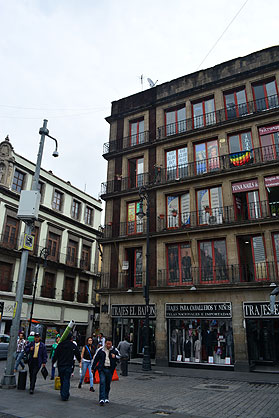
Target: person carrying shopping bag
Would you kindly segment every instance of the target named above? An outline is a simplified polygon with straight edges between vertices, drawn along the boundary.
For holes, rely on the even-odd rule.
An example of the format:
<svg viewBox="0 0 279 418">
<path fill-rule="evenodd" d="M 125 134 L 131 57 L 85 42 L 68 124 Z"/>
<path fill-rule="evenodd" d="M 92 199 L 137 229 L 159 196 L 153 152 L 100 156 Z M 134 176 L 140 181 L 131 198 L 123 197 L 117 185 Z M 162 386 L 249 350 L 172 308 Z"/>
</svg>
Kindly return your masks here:
<svg viewBox="0 0 279 418">
<path fill-rule="evenodd" d="M 90 386 L 90 391 L 93 392 L 95 391 L 93 385 L 93 375 L 91 367 L 92 367 L 93 359 L 96 349 L 93 345 L 93 339 L 90 337 L 88 337 L 85 345 L 82 350 L 81 356 L 80 367 L 82 371 L 80 378 L 80 381 L 78 386 L 79 390 L 82 386 L 82 383 L 84 379 L 87 369 L 89 370 Z"/>
</svg>

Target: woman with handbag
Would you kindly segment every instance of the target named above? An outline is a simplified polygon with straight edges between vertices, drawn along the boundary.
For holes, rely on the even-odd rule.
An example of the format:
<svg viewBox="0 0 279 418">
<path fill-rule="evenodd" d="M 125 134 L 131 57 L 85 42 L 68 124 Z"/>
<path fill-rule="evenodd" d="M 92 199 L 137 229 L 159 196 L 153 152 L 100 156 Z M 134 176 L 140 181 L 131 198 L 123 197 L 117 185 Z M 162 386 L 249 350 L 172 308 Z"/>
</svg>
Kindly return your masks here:
<svg viewBox="0 0 279 418">
<path fill-rule="evenodd" d="M 88 337 L 85 345 L 82 350 L 81 356 L 81 360 L 80 364 L 81 372 L 80 382 L 79 383 L 78 388 L 82 388 L 82 383 L 84 379 L 87 369 L 89 370 L 90 386 L 90 391 L 93 392 L 95 391 L 93 387 L 93 374 L 91 369 L 96 348 L 93 345 L 93 341 L 91 337 Z"/>
</svg>

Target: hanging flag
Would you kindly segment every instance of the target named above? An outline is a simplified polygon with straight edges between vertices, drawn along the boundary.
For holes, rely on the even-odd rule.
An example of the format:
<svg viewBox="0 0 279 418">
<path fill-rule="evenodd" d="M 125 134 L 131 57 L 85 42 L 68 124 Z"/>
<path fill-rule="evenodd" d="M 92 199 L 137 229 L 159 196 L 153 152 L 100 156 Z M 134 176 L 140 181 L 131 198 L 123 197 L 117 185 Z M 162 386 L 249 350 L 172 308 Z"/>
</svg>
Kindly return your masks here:
<svg viewBox="0 0 279 418">
<path fill-rule="evenodd" d="M 245 151 L 238 152 L 236 153 L 230 154 L 229 159 L 230 157 L 230 162 L 235 166 L 241 166 L 245 164 L 251 160 L 251 151 L 247 150 Z"/>
</svg>

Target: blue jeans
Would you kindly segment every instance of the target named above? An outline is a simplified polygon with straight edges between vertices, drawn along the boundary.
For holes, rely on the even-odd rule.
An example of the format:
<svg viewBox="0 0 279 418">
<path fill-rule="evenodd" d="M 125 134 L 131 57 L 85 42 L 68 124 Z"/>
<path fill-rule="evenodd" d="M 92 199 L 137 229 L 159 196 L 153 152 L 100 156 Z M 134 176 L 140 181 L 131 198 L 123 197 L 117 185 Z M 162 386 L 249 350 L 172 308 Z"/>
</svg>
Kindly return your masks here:
<svg viewBox="0 0 279 418">
<path fill-rule="evenodd" d="M 89 370 L 90 386 L 91 387 L 93 387 L 93 375 L 91 367 L 91 362 L 87 361 L 82 361 L 82 374 L 80 378 L 80 383 L 82 384 L 83 381 L 86 373 L 87 368 Z"/>
<path fill-rule="evenodd" d="M 58 365 L 58 371 L 61 383 L 61 387 L 60 392 L 62 401 L 63 400 L 68 400 L 68 399 L 70 395 L 69 391 L 70 387 L 70 381 L 72 370 L 72 366 L 63 366 L 59 367 Z"/>
<path fill-rule="evenodd" d="M 25 366 L 23 361 L 22 360 L 24 355 L 24 351 L 21 352 L 17 352 L 16 357 L 15 370 L 17 370 L 19 365 L 20 364 L 23 370 Z"/>
<path fill-rule="evenodd" d="M 110 369 L 104 368 L 101 370 L 99 370 L 100 383 L 99 394 L 99 400 L 102 400 L 109 399 L 110 386 L 112 378 L 112 373 Z"/>
<path fill-rule="evenodd" d="M 55 375 L 55 367 L 53 366 L 52 365 L 51 378 L 54 379 Z"/>
</svg>

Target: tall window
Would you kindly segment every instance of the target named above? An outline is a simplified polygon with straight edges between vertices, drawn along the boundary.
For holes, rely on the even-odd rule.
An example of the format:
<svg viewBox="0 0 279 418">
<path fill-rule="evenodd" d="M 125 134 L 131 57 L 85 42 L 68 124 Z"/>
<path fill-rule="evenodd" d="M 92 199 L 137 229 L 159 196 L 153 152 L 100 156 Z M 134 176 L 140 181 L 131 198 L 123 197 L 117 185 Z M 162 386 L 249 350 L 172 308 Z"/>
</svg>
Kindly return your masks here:
<svg viewBox="0 0 279 418">
<path fill-rule="evenodd" d="M 77 264 L 77 260 L 78 244 L 77 242 L 69 239 L 67 251 L 67 264 L 72 266 L 76 266 Z"/>
<path fill-rule="evenodd" d="M 228 280 L 227 269 L 227 258 L 226 245 L 225 240 L 214 240 L 210 241 L 203 241 L 199 242 L 199 253 L 200 275 L 200 279 L 201 283 L 205 283 L 224 282 Z"/>
<path fill-rule="evenodd" d="M 245 165 L 252 161 L 253 157 L 253 144 L 252 142 L 251 131 L 241 133 L 228 136 L 229 147 L 230 157 L 229 155 L 230 161 L 230 166 L 240 166 Z"/>
<path fill-rule="evenodd" d="M 186 108 L 184 105 L 183 107 L 176 109 L 171 110 L 167 110 L 165 113 L 165 119 L 166 133 L 165 131 L 166 136 L 168 136 L 180 133 L 186 131 Z"/>
<path fill-rule="evenodd" d="M 55 274 L 53 273 L 45 272 L 44 278 L 43 280 L 43 284 L 41 288 L 41 295 L 42 297 L 54 299 L 55 297 Z"/>
<path fill-rule="evenodd" d="M 188 158 L 187 147 L 183 147 L 174 150 L 168 151 L 166 153 L 166 169 L 167 171 L 166 176 L 168 180 L 173 180 L 177 178 L 184 178 L 188 176 Z"/>
<path fill-rule="evenodd" d="M 78 201 L 74 199 L 72 203 L 72 217 L 77 220 L 78 220 L 80 215 L 80 209 L 81 205 Z"/>
<path fill-rule="evenodd" d="M 144 143 L 144 121 L 142 118 L 141 120 L 130 122 L 130 136 L 129 134 L 130 140 L 130 145 L 134 146 L 135 145 L 139 144 Z"/>
<path fill-rule="evenodd" d="M 14 173 L 14 176 L 12 186 L 12 190 L 16 191 L 16 192 L 20 193 L 23 188 L 25 174 L 16 169 Z"/>
<path fill-rule="evenodd" d="M 226 119 L 230 119 L 242 116 L 248 113 L 248 108 L 246 92 L 245 88 L 242 88 L 228 93 L 224 93 L 224 97 L 226 113 Z"/>
<path fill-rule="evenodd" d="M 24 294 L 28 295 L 32 295 L 33 291 L 33 281 L 34 277 L 33 270 L 32 268 L 27 268 L 25 280 L 24 290 Z"/>
<path fill-rule="evenodd" d="M 167 227 L 170 228 L 185 226 L 190 225 L 190 201 L 189 192 L 176 196 L 167 196 Z"/>
<path fill-rule="evenodd" d="M 63 300 L 70 301 L 74 301 L 75 287 L 75 279 L 71 277 L 65 277 L 64 284 L 63 293 L 62 291 L 63 299 Z"/>
<path fill-rule="evenodd" d="M 276 125 L 267 127 L 259 128 L 260 139 L 262 155 L 263 161 L 267 161 L 274 160 L 279 158 L 279 126 L 278 124 Z"/>
<path fill-rule="evenodd" d="M 141 187 L 144 183 L 144 173 L 143 175 L 144 167 L 144 158 L 135 158 L 129 160 L 129 187 L 133 188 L 134 187 Z"/>
<path fill-rule="evenodd" d="M 196 103 L 193 103 L 192 106 L 193 124 L 194 128 L 198 128 L 210 125 L 216 123 L 216 119 L 215 106 L 214 98 L 209 98 L 211 99 L 206 99 Z"/>
<path fill-rule="evenodd" d="M 88 303 L 88 281 L 86 280 L 80 280 L 79 283 L 79 287 L 78 291 L 77 300 L 79 303 Z"/>
<path fill-rule="evenodd" d="M 60 242 L 60 236 L 56 234 L 49 232 L 48 241 L 48 245 L 47 245 L 49 253 L 49 259 L 53 261 L 58 261 L 59 250 Z"/>
<path fill-rule="evenodd" d="M 188 284 L 192 282 L 192 276 L 191 263 L 192 265 L 191 256 L 191 249 L 189 243 L 180 243 L 182 244 L 167 245 L 167 257 L 168 285 L 177 285 Z"/>
<path fill-rule="evenodd" d="M 82 253 L 81 268 L 88 271 L 89 269 L 90 271 L 90 266 L 91 252 L 91 248 L 89 246 L 85 245 L 83 245 L 82 249 Z"/>
<path fill-rule="evenodd" d="M 219 154 L 218 147 L 218 143 L 217 139 L 212 141 L 205 142 L 203 143 L 195 144 L 195 158 L 196 174 L 200 174 L 217 170 L 220 168 Z"/>
<path fill-rule="evenodd" d="M 17 243 L 18 233 L 19 222 L 17 219 L 10 216 L 7 216 L 5 228 L 4 230 L 3 243 L 6 247 L 13 249 L 17 247 Z"/>
<path fill-rule="evenodd" d="M 11 292 L 12 288 L 12 269 L 13 265 L 11 264 L 0 262 L 0 291 L 4 291 Z"/>
<path fill-rule="evenodd" d="M 210 188 L 197 191 L 198 220 L 199 224 L 219 224 L 223 223 L 223 212 L 222 191 L 222 187 L 216 187 L 214 188 Z"/>
<path fill-rule="evenodd" d="M 52 208 L 56 210 L 61 211 L 62 209 L 62 202 L 63 194 L 60 192 L 56 190 L 54 192 L 52 204 Z"/>
<path fill-rule="evenodd" d="M 258 83 L 254 85 L 253 86 L 253 93 L 255 104 L 255 109 L 258 110 L 263 110 L 278 107 L 278 90 L 275 79 L 271 81 Z"/>
<path fill-rule="evenodd" d="M 139 210 L 139 203 L 141 202 L 132 202 L 127 204 L 127 217 L 128 221 L 127 226 L 127 233 L 129 234 L 142 233 L 143 231 L 143 220 L 138 217 L 137 214 Z"/>
<path fill-rule="evenodd" d="M 87 206 L 86 205 L 85 212 L 85 223 L 88 225 L 92 225 L 93 217 L 93 209 Z"/>
</svg>

